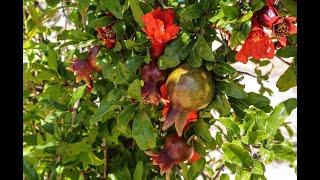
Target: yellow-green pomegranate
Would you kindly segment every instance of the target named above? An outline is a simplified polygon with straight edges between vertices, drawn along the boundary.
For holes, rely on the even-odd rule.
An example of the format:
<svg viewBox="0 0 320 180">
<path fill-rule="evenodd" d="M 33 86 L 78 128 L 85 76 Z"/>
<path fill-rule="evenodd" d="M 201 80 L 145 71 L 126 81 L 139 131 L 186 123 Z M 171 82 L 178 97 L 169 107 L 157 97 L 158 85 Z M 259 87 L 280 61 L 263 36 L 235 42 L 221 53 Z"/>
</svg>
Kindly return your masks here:
<svg viewBox="0 0 320 180">
<path fill-rule="evenodd" d="M 166 81 L 166 88 L 168 96 L 168 100 L 170 101 L 170 109 L 162 127 L 164 130 L 168 128 L 174 123 L 178 134 L 181 137 L 183 129 L 185 127 L 188 118 L 188 114 L 193 111 L 197 111 L 206 107 L 211 101 L 213 97 L 214 91 L 214 85 L 213 80 L 210 74 L 205 70 L 201 68 L 194 68 L 184 64 L 175 69 L 169 76 Z"/>
</svg>

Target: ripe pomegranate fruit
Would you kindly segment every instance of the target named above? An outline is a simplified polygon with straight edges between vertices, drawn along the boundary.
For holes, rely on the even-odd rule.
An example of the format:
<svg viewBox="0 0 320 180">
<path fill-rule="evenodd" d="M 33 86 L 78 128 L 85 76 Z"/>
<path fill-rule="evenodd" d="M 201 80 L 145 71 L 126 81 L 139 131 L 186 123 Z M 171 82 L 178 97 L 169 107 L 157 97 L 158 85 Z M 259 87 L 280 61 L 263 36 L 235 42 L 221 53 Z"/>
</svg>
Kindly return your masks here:
<svg viewBox="0 0 320 180">
<path fill-rule="evenodd" d="M 144 65 L 141 70 L 141 77 L 144 82 L 144 86 L 142 87 L 141 92 L 144 102 L 149 104 L 158 105 L 160 101 L 160 99 L 159 94 L 157 89 L 158 83 L 159 82 L 162 80 L 164 80 L 164 76 L 165 77 L 163 72 L 159 70 L 158 66 L 156 62 L 157 61 L 153 61 L 148 64 Z"/>
<path fill-rule="evenodd" d="M 170 134 L 165 137 L 164 147 L 160 152 L 148 151 L 144 152 L 148 155 L 152 157 L 149 159 L 151 159 L 154 165 L 158 165 L 160 168 L 160 173 L 162 176 L 165 172 L 166 174 L 166 179 L 170 179 L 170 174 L 174 165 L 187 160 L 191 163 L 192 163 L 200 159 L 200 158 L 199 154 L 195 151 L 193 146 L 188 145 L 186 139 L 182 137 L 180 137 L 175 133 L 172 134 Z"/>
<path fill-rule="evenodd" d="M 211 76 L 208 72 L 201 68 L 194 68 L 184 64 L 175 69 L 169 76 L 166 81 L 166 88 L 168 99 L 170 103 L 170 107 L 165 118 L 162 128 L 164 130 L 168 129 L 175 122 L 175 127 L 179 137 L 181 136 L 184 128 L 190 118 L 189 116 L 194 116 L 194 112 L 204 108 L 210 103 L 213 97 L 214 91 L 214 85 L 213 80 Z"/>
<path fill-rule="evenodd" d="M 279 18 L 278 13 L 275 7 L 271 6 L 266 6 L 257 12 L 257 18 L 259 23 L 265 27 L 272 28 L 273 23 Z"/>
</svg>

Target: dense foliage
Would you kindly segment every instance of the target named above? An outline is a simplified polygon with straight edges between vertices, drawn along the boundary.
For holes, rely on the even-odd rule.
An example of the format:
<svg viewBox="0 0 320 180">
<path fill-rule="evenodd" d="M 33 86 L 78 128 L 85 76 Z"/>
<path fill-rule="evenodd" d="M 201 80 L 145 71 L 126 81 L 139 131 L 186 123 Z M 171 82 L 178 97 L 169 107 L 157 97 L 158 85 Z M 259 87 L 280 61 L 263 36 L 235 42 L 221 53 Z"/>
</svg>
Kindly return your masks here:
<svg viewBox="0 0 320 180">
<path fill-rule="evenodd" d="M 290 66 L 279 78 L 276 85 L 282 93 L 296 85 L 296 2 L 292 0 L 148 0 L 24 0 L 23 17 L 24 26 L 23 129 L 23 170 L 25 179 L 110 179 L 114 180 L 165 179 L 164 173 L 171 179 L 194 179 L 201 176 L 205 179 L 217 179 L 226 180 L 233 174 L 236 180 L 264 179 L 265 164 L 275 160 L 287 161 L 294 169 L 296 165 L 296 154 L 295 147 L 284 134 L 294 135 L 286 119 L 297 106 L 296 99 L 289 99 L 273 107 L 265 93 L 272 95 L 272 91 L 262 84 L 268 79 L 271 71 L 264 74 L 260 68 L 267 66 L 273 67 L 270 59 L 276 57 Z M 168 75 L 183 64 L 208 73 L 208 77 L 199 81 L 204 84 L 206 80 L 210 79 L 210 88 L 197 96 L 199 107 L 186 106 L 180 118 L 168 118 L 170 114 L 179 114 L 186 103 L 185 98 L 175 105 L 171 84 L 165 85 Z M 244 63 L 250 61 L 256 63 L 255 76 L 261 87 L 259 93 L 244 91 L 243 72 L 237 70 L 230 65 L 238 61 Z M 207 154 L 213 151 L 220 153 L 221 157 L 217 159 Z M 211 50 L 211 43 L 220 43 L 221 47 Z M 179 111 L 172 113 L 172 109 Z"/>
</svg>

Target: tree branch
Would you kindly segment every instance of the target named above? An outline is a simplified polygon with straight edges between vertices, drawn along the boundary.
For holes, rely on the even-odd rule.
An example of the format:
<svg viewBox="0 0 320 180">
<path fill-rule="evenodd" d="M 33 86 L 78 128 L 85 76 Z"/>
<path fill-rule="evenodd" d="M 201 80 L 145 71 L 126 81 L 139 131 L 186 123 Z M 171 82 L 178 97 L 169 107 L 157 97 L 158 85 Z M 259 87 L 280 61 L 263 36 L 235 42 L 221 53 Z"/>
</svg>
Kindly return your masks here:
<svg viewBox="0 0 320 180">
<path fill-rule="evenodd" d="M 108 171 L 108 150 L 106 144 L 106 140 L 107 139 L 103 138 L 102 146 L 104 151 L 104 171 L 103 178 L 106 179 L 107 179 Z"/>
<path fill-rule="evenodd" d="M 237 71 L 241 74 L 243 74 L 248 75 L 252 77 L 258 78 L 258 77 L 247 72 L 241 71 Z"/>
<path fill-rule="evenodd" d="M 213 179 L 214 180 L 216 180 L 219 176 L 220 178 L 220 174 L 223 169 L 225 165 L 223 164 L 219 169 L 217 173 Z"/>
</svg>

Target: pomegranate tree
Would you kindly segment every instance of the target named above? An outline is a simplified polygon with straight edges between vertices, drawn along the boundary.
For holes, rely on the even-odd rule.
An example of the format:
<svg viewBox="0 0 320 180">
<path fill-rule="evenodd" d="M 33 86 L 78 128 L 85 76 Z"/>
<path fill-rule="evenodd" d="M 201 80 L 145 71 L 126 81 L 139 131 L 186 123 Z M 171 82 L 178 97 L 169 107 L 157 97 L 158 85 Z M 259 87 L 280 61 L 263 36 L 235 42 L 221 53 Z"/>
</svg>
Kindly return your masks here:
<svg viewBox="0 0 320 180">
<path fill-rule="evenodd" d="M 265 164 L 274 160 L 288 161 L 293 168 L 296 164 L 296 152 L 291 140 L 281 134 L 286 130 L 292 135 L 289 123 L 286 119 L 296 106 L 296 99 L 289 99 L 273 107 L 265 93 L 272 95 L 272 91 L 266 87 L 275 83 L 281 92 L 296 86 L 297 49 L 297 23 L 294 0 L 246 0 L 168 0 L 86 0 L 70 1 L 48 0 L 23 0 L 23 66 L 24 70 L 23 83 L 23 168 L 24 176 L 10 179 L 90 179 L 149 180 L 172 179 L 176 180 L 213 179 L 228 179 L 231 174 L 237 179 L 267 179 Z M 265 73 L 264 68 L 274 70 L 273 63 L 281 60 L 286 62 L 288 69 L 280 69 L 284 72 L 276 83 L 269 76 L 272 72 Z M 245 92 L 251 84 L 242 81 L 248 74 L 256 78 L 261 87 L 259 92 Z M 254 64 L 256 68 L 246 72 L 239 71 L 233 64 L 237 62 L 251 69 L 246 63 Z"/>
</svg>

